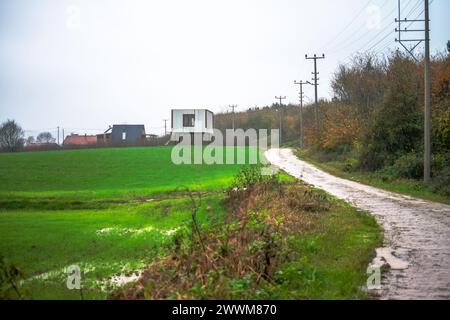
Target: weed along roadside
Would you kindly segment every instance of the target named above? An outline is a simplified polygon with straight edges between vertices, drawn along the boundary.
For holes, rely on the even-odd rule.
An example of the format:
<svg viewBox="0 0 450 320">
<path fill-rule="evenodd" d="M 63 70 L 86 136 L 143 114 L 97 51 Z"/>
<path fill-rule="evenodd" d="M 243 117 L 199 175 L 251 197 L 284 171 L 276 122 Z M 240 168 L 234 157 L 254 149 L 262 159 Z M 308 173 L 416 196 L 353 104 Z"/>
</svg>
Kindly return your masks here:
<svg viewBox="0 0 450 320">
<path fill-rule="evenodd" d="M 356 299 L 367 298 L 366 292 L 361 289 L 367 282 L 366 268 L 381 240 L 381 232 L 373 218 L 367 214 L 357 210 L 320 190 L 314 189 L 297 180 L 290 178 L 284 174 L 268 177 L 261 175 L 259 166 L 241 169 L 222 201 L 225 211 L 222 221 L 212 224 L 199 224 L 196 217 L 201 197 L 192 192 L 190 196 L 192 208 L 191 221 L 173 235 L 171 241 L 166 244 L 168 254 L 159 256 L 146 267 L 137 282 L 116 290 L 108 299 Z"/>
</svg>

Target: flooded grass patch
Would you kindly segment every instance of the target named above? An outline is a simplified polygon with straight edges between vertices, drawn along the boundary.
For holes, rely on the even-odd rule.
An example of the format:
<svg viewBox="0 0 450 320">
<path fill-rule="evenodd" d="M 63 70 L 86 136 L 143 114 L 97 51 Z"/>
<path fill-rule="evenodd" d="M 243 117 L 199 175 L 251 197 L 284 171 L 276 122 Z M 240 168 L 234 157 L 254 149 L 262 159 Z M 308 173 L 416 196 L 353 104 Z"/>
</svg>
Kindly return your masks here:
<svg viewBox="0 0 450 320">
<path fill-rule="evenodd" d="M 178 228 L 188 221 L 190 212 L 189 199 L 181 198 L 180 199 L 146 203 L 118 204 L 106 209 L 78 210 L 0 210 L 0 228 L 1 232 L 0 253 L 18 266 L 23 273 L 23 288 L 27 293 L 26 297 L 33 299 L 81 299 L 79 290 L 68 290 L 66 285 L 67 275 L 64 270 L 69 265 L 79 265 L 82 273 L 83 299 L 103 299 L 115 288 L 123 282 L 124 277 L 142 268 L 153 260 L 157 255 L 167 253 L 166 248 L 163 244 L 168 242 Z M 204 197 L 204 203 L 199 212 L 199 220 L 203 223 L 219 219 L 223 210 L 220 204 L 221 194 Z"/>
<path fill-rule="evenodd" d="M 375 249 L 381 242 L 381 231 L 371 216 L 335 199 L 322 191 L 314 189 L 298 181 L 281 181 L 273 178 L 253 184 L 231 188 L 224 202 L 227 212 L 223 223 L 212 225 L 198 225 L 192 220 L 189 228 L 180 229 L 168 244 L 168 254 L 157 259 L 148 265 L 137 282 L 124 289 L 116 290 L 110 299 L 357 299 L 366 297 L 366 293 L 361 288 L 367 281 L 366 267 L 375 254 Z"/>
</svg>

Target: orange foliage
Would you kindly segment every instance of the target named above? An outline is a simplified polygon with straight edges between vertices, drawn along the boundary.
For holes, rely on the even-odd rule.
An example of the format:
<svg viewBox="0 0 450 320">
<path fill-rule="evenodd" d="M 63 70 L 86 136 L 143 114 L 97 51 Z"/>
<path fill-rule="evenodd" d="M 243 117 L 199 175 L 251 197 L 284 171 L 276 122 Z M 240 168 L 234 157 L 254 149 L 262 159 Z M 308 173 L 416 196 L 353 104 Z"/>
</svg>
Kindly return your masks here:
<svg viewBox="0 0 450 320">
<path fill-rule="evenodd" d="M 330 104 L 325 113 L 322 122 L 322 127 L 320 141 L 320 145 L 324 148 L 331 149 L 341 145 L 345 145 L 352 146 L 356 142 L 360 128 L 360 122 L 352 114 L 352 109 L 350 106 L 341 104 Z"/>
<path fill-rule="evenodd" d="M 438 66 L 434 66 L 436 70 L 436 74 L 432 82 L 432 94 L 434 98 L 441 99 L 446 97 L 444 96 L 448 95 L 448 93 L 450 90 L 450 63 L 448 62 L 443 65 L 442 66 L 441 64 L 439 69 Z"/>
</svg>

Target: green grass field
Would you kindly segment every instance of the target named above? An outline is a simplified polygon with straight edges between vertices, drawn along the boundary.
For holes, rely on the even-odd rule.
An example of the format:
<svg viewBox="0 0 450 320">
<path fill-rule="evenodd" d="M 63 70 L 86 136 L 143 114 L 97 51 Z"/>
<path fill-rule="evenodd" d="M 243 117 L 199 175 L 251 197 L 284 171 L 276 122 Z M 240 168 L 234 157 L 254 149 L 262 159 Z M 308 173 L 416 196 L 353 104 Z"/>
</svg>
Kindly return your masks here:
<svg viewBox="0 0 450 320">
<path fill-rule="evenodd" d="M 121 148 L 0 154 L 0 254 L 8 262 L 14 263 L 24 274 L 21 283 L 22 296 L 28 299 L 103 299 L 122 283 L 114 280 L 113 276 L 128 276 L 141 269 L 158 256 L 167 254 L 168 244 L 176 230 L 191 220 L 191 205 L 189 197 L 177 191 L 184 187 L 204 191 L 202 204 L 197 214 L 200 224 L 221 222 L 226 210 L 221 203 L 225 196 L 222 190 L 230 185 L 242 165 L 174 165 L 171 161 L 171 147 L 152 148 Z M 352 238 L 355 233 L 368 235 L 372 241 L 361 244 L 346 240 L 345 245 L 339 255 L 349 257 L 334 271 L 326 271 L 328 264 L 334 268 L 337 260 L 332 257 L 337 244 L 330 246 L 327 240 L 318 250 L 321 258 L 318 264 L 323 273 L 334 274 L 325 281 L 332 281 L 330 288 L 352 285 L 350 289 L 341 288 L 342 295 L 321 294 L 316 290 L 311 297 L 345 297 L 350 291 L 353 298 L 355 288 L 364 276 L 364 262 L 369 259 L 377 240 L 378 229 L 373 227 L 373 220 L 368 221 L 357 217 L 356 210 L 339 210 L 325 218 L 321 231 L 325 227 L 337 233 L 346 239 Z M 79 265 L 82 270 L 83 291 L 67 289 L 65 268 L 71 265 Z M 352 228 L 342 224 L 335 224 L 330 220 L 351 221 Z M 313 261 L 320 256 L 314 255 L 309 258 Z M 359 258 L 352 260 L 352 256 L 359 253 Z M 346 214 L 349 220 L 343 219 Z"/>
<path fill-rule="evenodd" d="M 31 298 L 80 298 L 80 293 L 66 289 L 64 268 L 75 263 L 90 271 L 84 274 L 85 293 L 83 298 L 103 298 L 113 288 L 107 278 L 113 275 L 125 274 L 142 267 L 163 250 L 162 244 L 170 238 L 167 234 L 190 219 L 190 204 L 188 198 L 172 199 L 164 193 L 185 187 L 202 190 L 219 190 L 230 184 L 241 165 L 176 165 L 171 162 L 171 147 L 154 148 L 121 148 L 0 154 L 0 254 L 16 264 L 25 274 L 27 279 L 24 284 Z M 201 221 L 206 222 L 221 216 L 223 209 L 219 203 L 223 196 L 220 192 L 207 196 L 198 215 Z M 204 213 L 207 207 L 212 208 L 214 215 Z"/>
<path fill-rule="evenodd" d="M 54 211 L 34 210 L 22 210 L 0 211 L 0 253 L 18 266 L 25 274 L 27 279 L 24 285 L 28 292 L 28 297 L 35 299 L 80 299 L 79 291 L 67 291 L 64 268 L 70 265 L 79 265 L 83 271 L 84 298 L 96 299 L 105 297 L 116 285 L 108 280 L 113 275 L 126 275 L 141 268 L 158 254 L 163 253 L 164 249 L 161 245 L 170 239 L 170 233 L 190 219 L 190 208 L 188 200 L 180 199 L 141 204 L 125 204 L 113 206 L 107 209 Z M 206 198 L 202 207 L 198 214 L 199 220 L 204 223 L 221 217 L 223 210 L 219 203 L 220 195 Z M 208 207 L 212 208 L 208 213 L 204 210 Z M 213 216 L 209 212 L 215 212 Z"/>
<path fill-rule="evenodd" d="M 171 162 L 171 147 L 156 147 L 154 148 L 113 148 L 21 153 L 0 154 L 0 194 L 3 198 L 26 197 L 38 198 L 46 197 L 83 198 L 90 199 L 94 198 L 129 197 L 134 197 L 138 194 L 145 195 L 157 192 L 174 190 L 178 187 L 187 186 L 194 189 L 216 189 L 228 185 L 241 165 L 176 165 Z"/>
</svg>

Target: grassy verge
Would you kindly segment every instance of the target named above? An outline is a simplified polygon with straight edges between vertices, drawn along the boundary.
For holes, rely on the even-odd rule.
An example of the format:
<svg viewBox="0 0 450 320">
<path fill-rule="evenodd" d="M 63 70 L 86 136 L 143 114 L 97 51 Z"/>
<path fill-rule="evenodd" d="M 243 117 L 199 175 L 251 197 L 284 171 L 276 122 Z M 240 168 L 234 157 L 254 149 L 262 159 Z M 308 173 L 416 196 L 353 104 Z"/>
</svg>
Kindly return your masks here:
<svg viewBox="0 0 450 320">
<path fill-rule="evenodd" d="M 320 161 L 320 157 L 310 152 L 306 152 L 299 149 L 295 149 L 296 156 L 313 164 L 319 168 L 336 176 L 351 180 L 386 190 L 427 200 L 450 204 L 450 198 L 448 197 L 434 192 L 431 187 L 418 180 L 403 179 L 388 177 L 384 174 L 378 172 L 370 173 L 358 171 L 348 171 L 346 161 L 338 161 L 334 160 L 328 161 Z"/>
<path fill-rule="evenodd" d="M 109 298 L 120 299 L 360 299 L 368 297 L 361 288 L 367 282 L 366 268 L 374 253 L 374 249 L 381 244 L 381 232 L 373 217 L 357 210 L 319 190 L 312 189 L 299 181 L 281 181 L 273 179 L 230 189 L 224 203 L 227 210 L 224 221 L 216 225 L 197 225 L 193 222 L 186 228 L 179 231 L 172 242 L 168 243 L 168 254 L 157 259 L 149 265 L 138 282 L 129 287 L 117 291 Z"/>
</svg>

